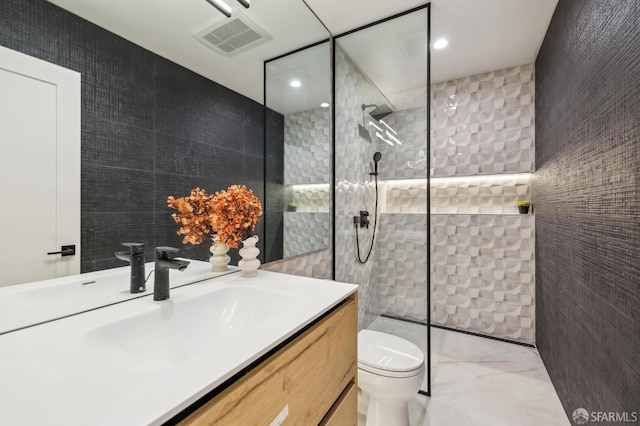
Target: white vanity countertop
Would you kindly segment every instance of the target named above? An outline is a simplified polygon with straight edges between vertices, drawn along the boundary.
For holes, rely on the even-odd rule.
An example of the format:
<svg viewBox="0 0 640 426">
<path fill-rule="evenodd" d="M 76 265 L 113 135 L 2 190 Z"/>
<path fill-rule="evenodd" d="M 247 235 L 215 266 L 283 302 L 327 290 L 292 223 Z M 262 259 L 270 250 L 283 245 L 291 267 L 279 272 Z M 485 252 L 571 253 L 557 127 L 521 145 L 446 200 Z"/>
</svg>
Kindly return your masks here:
<svg viewBox="0 0 640 426">
<path fill-rule="evenodd" d="M 0 336 L 0 425 L 135 425 L 162 424 L 306 326 L 358 289 L 355 285 L 262 271 L 256 277 L 246 278 L 233 274 L 171 290 L 171 299 L 159 303 L 145 297 L 9 333 Z"/>
</svg>

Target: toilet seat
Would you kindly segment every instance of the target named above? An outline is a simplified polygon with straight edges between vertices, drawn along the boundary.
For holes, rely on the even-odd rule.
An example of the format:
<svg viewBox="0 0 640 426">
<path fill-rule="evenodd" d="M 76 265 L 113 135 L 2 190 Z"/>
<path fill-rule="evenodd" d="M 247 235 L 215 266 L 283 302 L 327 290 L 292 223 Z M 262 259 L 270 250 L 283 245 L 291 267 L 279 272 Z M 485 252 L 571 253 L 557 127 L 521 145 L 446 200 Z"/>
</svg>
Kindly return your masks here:
<svg viewBox="0 0 640 426">
<path fill-rule="evenodd" d="M 416 376 L 423 374 L 424 370 L 424 365 L 416 370 L 409 371 L 403 372 L 393 371 L 376 368 L 365 364 L 358 363 L 358 369 L 373 374 L 380 376 L 391 378 L 408 378 Z"/>
<path fill-rule="evenodd" d="M 380 376 L 401 378 L 406 377 L 412 377 L 423 373 L 424 369 L 424 354 L 416 345 L 406 340 L 396 336 L 371 330 L 361 330 L 358 334 L 358 368 L 363 370 Z"/>
</svg>

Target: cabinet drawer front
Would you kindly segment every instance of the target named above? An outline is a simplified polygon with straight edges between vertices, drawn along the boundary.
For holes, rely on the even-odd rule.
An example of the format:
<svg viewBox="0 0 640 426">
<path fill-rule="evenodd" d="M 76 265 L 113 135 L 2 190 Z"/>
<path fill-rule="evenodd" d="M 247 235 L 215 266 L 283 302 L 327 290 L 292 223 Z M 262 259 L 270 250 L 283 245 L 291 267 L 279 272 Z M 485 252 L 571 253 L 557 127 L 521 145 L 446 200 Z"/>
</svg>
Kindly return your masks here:
<svg viewBox="0 0 640 426">
<path fill-rule="evenodd" d="M 321 426 L 357 426 L 357 386 L 354 384 L 349 384 L 347 388 L 343 393 L 338 401 L 334 405 L 329 413 L 322 422 Z"/>
<path fill-rule="evenodd" d="M 357 365 L 357 317 L 356 298 L 354 294 L 340 306 L 294 340 L 186 418 L 181 425 L 270 425 L 278 416 L 284 425 L 318 425 L 349 383 L 355 381 Z"/>
</svg>

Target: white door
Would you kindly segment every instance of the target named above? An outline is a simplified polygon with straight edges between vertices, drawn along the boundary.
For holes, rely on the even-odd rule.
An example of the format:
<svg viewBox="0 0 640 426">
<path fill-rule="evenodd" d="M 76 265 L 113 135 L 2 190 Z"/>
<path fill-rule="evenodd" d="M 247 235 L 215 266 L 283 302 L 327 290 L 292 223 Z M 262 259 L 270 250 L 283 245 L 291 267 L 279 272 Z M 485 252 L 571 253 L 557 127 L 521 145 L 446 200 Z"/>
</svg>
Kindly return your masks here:
<svg viewBox="0 0 640 426">
<path fill-rule="evenodd" d="M 80 273 L 80 74 L 38 59 L 0 47 L 0 286 L 5 286 Z M 76 245 L 75 256 L 47 255 L 48 252 L 60 251 L 62 245 Z"/>
</svg>

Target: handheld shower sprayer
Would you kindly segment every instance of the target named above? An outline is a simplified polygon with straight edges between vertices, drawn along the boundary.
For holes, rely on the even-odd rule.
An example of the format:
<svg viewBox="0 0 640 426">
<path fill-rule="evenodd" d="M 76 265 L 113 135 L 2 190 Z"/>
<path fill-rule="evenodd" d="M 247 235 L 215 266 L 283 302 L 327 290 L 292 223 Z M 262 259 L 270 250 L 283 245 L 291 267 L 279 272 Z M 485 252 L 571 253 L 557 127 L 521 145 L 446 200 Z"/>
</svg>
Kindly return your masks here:
<svg viewBox="0 0 640 426">
<path fill-rule="evenodd" d="M 382 154 L 380 153 L 382 152 L 376 152 L 373 157 L 374 163 L 374 172 L 372 173 L 369 174 L 377 177 L 378 175 L 378 163 L 381 159 Z"/>
<path fill-rule="evenodd" d="M 375 177 L 375 208 L 373 220 L 374 221 L 373 228 L 373 232 L 371 238 L 371 243 L 367 255 L 363 258 L 360 253 L 360 244 L 358 232 L 358 226 L 369 228 L 369 211 L 360 211 L 360 216 L 354 216 L 357 258 L 359 263 L 364 264 L 369 260 L 373 250 L 377 226 L 378 206 L 378 163 L 381 159 L 382 155 L 381 152 L 375 152 L 373 157 L 374 163 L 374 172 L 368 174 Z"/>
</svg>

